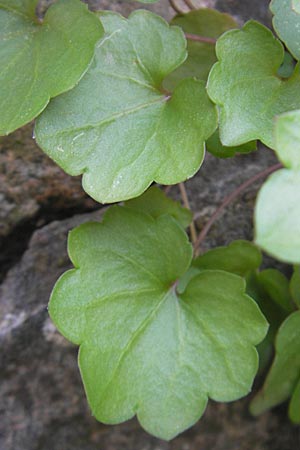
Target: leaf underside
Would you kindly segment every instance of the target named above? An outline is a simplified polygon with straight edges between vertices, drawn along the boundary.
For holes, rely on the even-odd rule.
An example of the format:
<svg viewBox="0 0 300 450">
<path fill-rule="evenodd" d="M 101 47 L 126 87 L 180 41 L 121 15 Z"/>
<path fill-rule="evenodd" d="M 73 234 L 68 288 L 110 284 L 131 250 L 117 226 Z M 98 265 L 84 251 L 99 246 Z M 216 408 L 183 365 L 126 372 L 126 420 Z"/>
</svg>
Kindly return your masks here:
<svg viewBox="0 0 300 450">
<path fill-rule="evenodd" d="M 126 421 L 136 414 L 144 429 L 160 438 L 170 439 L 196 422 L 203 413 L 209 397 L 217 401 L 231 401 L 248 393 L 259 364 L 254 345 L 263 340 L 267 327 L 266 322 L 254 301 L 245 294 L 245 283 L 240 277 L 223 271 L 205 270 L 192 279 L 180 295 L 176 290 L 176 281 L 188 270 L 192 257 L 192 248 L 183 229 L 171 216 L 163 215 L 156 219 L 145 213 L 127 207 L 114 207 L 108 210 L 102 223 L 84 224 L 71 232 L 69 240 L 69 253 L 75 268 L 65 273 L 57 283 L 52 294 L 49 309 L 52 319 L 62 333 L 73 342 L 80 345 L 79 364 L 88 399 L 93 413 L 98 420 L 111 424 Z"/>
<path fill-rule="evenodd" d="M 186 43 L 182 31 L 176 27 L 171 27 L 161 18 L 147 11 L 133 12 L 128 20 L 115 13 L 101 13 L 100 17 L 107 34 L 97 48 L 92 66 L 74 90 L 53 100 L 37 122 L 36 131 L 37 140 L 42 149 L 67 172 L 72 175 L 83 174 L 83 189 L 96 200 L 103 203 L 125 200 L 138 196 L 154 181 L 163 184 L 174 184 L 190 177 L 200 168 L 204 155 L 204 141 L 215 131 L 217 119 L 215 106 L 208 99 L 203 82 L 187 79 L 179 84 L 172 95 L 163 91 L 161 87 L 164 78 L 186 59 Z"/>
<path fill-rule="evenodd" d="M 97 17 L 88 11 L 87 6 L 78 0 L 60 0 L 49 8 L 42 23 L 38 23 L 35 13 L 37 0 L 0 0 L 0 58 L 1 62 L 0 81 L 0 136 L 11 132 L 34 119 L 46 106 L 50 99 L 72 88 L 79 80 L 87 69 L 93 57 L 95 44 L 103 36 L 103 29 Z"/>
</svg>

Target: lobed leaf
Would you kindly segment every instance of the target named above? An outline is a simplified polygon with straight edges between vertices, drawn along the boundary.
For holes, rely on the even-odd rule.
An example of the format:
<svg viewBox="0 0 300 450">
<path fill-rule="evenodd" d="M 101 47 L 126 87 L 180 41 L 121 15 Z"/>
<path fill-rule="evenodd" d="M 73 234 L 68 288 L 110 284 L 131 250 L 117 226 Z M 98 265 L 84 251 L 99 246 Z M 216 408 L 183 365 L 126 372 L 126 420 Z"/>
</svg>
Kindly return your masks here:
<svg viewBox="0 0 300 450">
<path fill-rule="evenodd" d="M 97 17 L 88 11 L 87 6 L 78 0 L 59 0 L 49 8 L 42 23 L 38 23 L 35 13 L 37 0 L 0 0 L 0 55 L 1 61 L 0 82 L 1 86 L 0 95 L 0 136 L 11 132 L 34 119 L 46 106 L 50 99 L 72 88 L 79 80 L 87 69 L 93 57 L 95 44 L 103 36 L 103 29 Z"/>
<path fill-rule="evenodd" d="M 193 215 L 191 211 L 181 206 L 179 202 L 173 200 L 167 197 L 162 190 L 155 186 L 152 186 L 143 194 L 139 197 L 125 202 L 125 206 L 139 210 L 146 213 L 150 215 L 155 219 L 164 214 L 169 214 L 184 228 L 188 227 L 192 221 Z"/>
<path fill-rule="evenodd" d="M 300 310 L 290 315 L 285 321 L 280 328 L 276 340 L 276 355 L 272 366 L 264 384 L 262 391 L 257 394 L 251 404 L 251 411 L 254 415 L 258 415 L 274 406 L 278 405 L 289 398 L 296 391 L 296 396 L 298 396 L 298 388 L 300 369 Z M 297 414 L 299 414 L 300 407 L 298 403 Z M 297 413 L 293 411 L 292 415 Z"/>
<path fill-rule="evenodd" d="M 37 141 L 46 153 L 71 175 L 83 174 L 83 186 L 87 193 L 97 200 L 104 203 L 129 199 L 138 196 L 154 181 L 163 184 L 174 184 L 189 178 L 200 168 L 204 155 L 204 141 L 215 131 L 217 119 L 215 107 L 208 98 L 203 82 L 189 79 L 179 84 L 172 95 L 161 89 L 163 79 L 186 59 L 186 43 L 182 31 L 177 27 L 171 27 L 161 18 L 147 11 L 140 10 L 132 13 L 128 20 L 115 13 L 102 13 L 100 17 L 107 34 L 97 47 L 93 64 L 78 86 L 68 93 L 54 100 L 37 121 L 36 132 Z"/>
<path fill-rule="evenodd" d="M 255 209 L 255 242 L 264 250 L 278 259 L 287 262 L 296 264 L 300 263 L 300 172 L 286 169 L 281 169 L 270 176 L 261 188 L 257 198 Z"/>
<path fill-rule="evenodd" d="M 298 61 L 300 58 L 300 6 L 299 0 L 273 0 L 270 4 L 270 11 L 274 14 L 273 21 L 273 25 L 276 32 L 280 38 L 285 44 L 289 50 Z"/>
<path fill-rule="evenodd" d="M 274 148 L 273 125 L 273 120 L 275 116 L 291 110 L 300 109 L 300 86 L 299 63 L 295 68 L 293 74 L 287 79 L 283 79 L 278 75 L 278 71 L 284 59 L 284 53 L 283 46 L 265 26 L 251 20 L 240 30 L 229 31 L 219 38 L 216 48 L 217 56 L 219 60 L 211 70 L 208 81 L 208 93 L 211 98 L 219 107 L 219 124 L 221 143 L 226 146 L 237 146 L 258 139 L 269 147 Z"/>
<path fill-rule="evenodd" d="M 254 346 L 266 336 L 267 324 L 254 301 L 245 294 L 245 282 L 236 275 L 220 271 L 204 271 L 192 279 L 180 295 L 176 289 L 177 280 L 188 270 L 192 257 L 192 248 L 182 227 L 168 214 L 154 219 L 149 215 L 131 208 L 113 207 L 106 214 L 102 223 L 84 224 L 72 231 L 69 240 L 69 253 L 75 268 L 65 273 L 57 283 L 52 294 L 49 307 L 51 317 L 62 333 L 73 342 L 80 345 L 79 364 L 90 406 L 96 418 L 106 423 L 118 423 L 129 419 L 136 414 L 143 427 L 159 438 L 170 439 L 197 421 L 204 411 L 209 397 L 217 401 L 230 401 L 245 395 L 250 389 L 258 364 L 257 354 Z"/>
<path fill-rule="evenodd" d="M 171 24 L 178 26 L 186 33 L 202 36 L 206 38 L 216 39 L 226 31 L 230 29 L 238 27 L 237 22 L 229 15 L 212 9 L 202 8 L 201 9 L 178 15 L 172 19 Z M 211 68 L 216 61 L 215 46 L 214 42 L 203 42 L 197 41 L 187 38 L 187 46 L 188 56 L 184 63 L 166 78 L 163 85 L 168 89 L 172 89 L 183 79 L 190 77 L 194 77 L 206 81 Z"/>
</svg>

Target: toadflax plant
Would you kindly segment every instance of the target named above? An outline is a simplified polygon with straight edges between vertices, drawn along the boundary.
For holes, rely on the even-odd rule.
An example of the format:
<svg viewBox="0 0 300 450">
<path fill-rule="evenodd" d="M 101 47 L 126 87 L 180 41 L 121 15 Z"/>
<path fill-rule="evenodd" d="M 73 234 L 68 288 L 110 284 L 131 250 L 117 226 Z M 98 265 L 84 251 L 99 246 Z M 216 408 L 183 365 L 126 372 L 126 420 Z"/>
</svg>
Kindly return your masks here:
<svg viewBox="0 0 300 450">
<path fill-rule="evenodd" d="M 0 134 L 5 135 L 37 117 L 34 132 L 40 148 L 70 175 L 82 175 L 83 189 L 100 203 L 124 202 L 108 208 L 101 222 L 86 223 L 70 232 L 68 244 L 69 255 L 74 267 L 58 280 L 51 295 L 49 313 L 60 332 L 79 347 L 79 366 L 92 413 L 100 421 L 111 424 L 120 423 L 136 415 L 144 429 L 158 437 L 169 440 L 195 423 L 204 412 L 209 399 L 222 402 L 235 400 L 249 394 L 256 373 L 267 369 L 273 350 L 275 357 L 264 384 L 249 407 L 254 415 L 289 399 L 289 415 L 293 422 L 300 423 L 300 82 L 298 59 L 300 55 L 300 0 L 273 0 L 270 5 L 274 18 L 273 32 L 255 21 L 248 22 L 241 29 L 231 16 L 205 8 L 177 14 L 170 23 L 146 10 L 135 11 L 127 18 L 110 11 L 91 13 L 80 0 L 59 0 L 50 6 L 42 21 L 36 15 L 37 0 L 0 0 Z M 249 179 L 227 198 L 198 235 L 191 212 L 166 196 L 153 182 L 163 185 L 180 184 L 184 205 L 188 205 L 183 182 L 198 172 L 207 151 L 220 158 L 255 151 L 257 139 L 273 150 L 280 162 Z M 255 222 L 254 243 L 242 240 L 201 254 L 200 247 L 211 226 L 228 203 L 253 182 L 270 175 L 259 192 L 254 213 Z M 261 269 L 262 249 L 280 261 L 293 264 L 293 274 L 290 279 L 276 269 Z"/>
</svg>

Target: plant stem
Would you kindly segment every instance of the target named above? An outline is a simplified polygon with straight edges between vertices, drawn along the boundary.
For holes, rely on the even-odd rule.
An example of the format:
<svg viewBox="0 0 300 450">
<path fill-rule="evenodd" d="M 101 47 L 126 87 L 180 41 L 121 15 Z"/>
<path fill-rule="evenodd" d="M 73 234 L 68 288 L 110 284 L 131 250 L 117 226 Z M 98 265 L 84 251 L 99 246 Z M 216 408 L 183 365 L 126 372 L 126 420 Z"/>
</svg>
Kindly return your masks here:
<svg viewBox="0 0 300 450">
<path fill-rule="evenodd" d="M 175 0 L 169 0 L 169 2 L 174 11 L 178 13 L 179 14 L 184 14 L 184 11 L 180 9 Z"/>
<path fill-rule="evenodd" d="M 189 201 L 187 193 L 185 187 L 184 183 L 179 183 L 179 186 L 183 204 L 187 209 L 191 210 Z M 196 228 L 193 220 L 192 223 L 190 225 L 190 231 L 192 243 L 195 244 L 197 239 L 197 235 Z"/>
<path fill-rule="evenodd" d="M 185 4 L 187 5 L 190 10 L 195 10 L 196 8 L 193 3 L 192 0 L 184 0 Z"/>
<path fill-rule="evenodd" d="M 210 44 L 215 45 L 217 41 L 217 39 L 203 36 L 195 34 L 187 33 L 185 33 L 185 35 L 186 39 L 198 42 L 206 43 Z"/>
<path fill-rule="evenodd" d="M 201 231 L 196 240 L 194 244 L 194 254 L 197 256 L 200 252 L 200 247 L 202 243 L 206 237 L 212 226 L 215 222 L 221 215 L 225 208 L 234 200 L 248 187 L 258 180 L 265 177 L 270 174 L 279 169 L 283 167 L 281 163 L 278 163 L 272 166 L 271 166 L 256 174 L 252 177 L 243 183 L 225 198 L 218 208 L 215 211 Z"/>
</svg>

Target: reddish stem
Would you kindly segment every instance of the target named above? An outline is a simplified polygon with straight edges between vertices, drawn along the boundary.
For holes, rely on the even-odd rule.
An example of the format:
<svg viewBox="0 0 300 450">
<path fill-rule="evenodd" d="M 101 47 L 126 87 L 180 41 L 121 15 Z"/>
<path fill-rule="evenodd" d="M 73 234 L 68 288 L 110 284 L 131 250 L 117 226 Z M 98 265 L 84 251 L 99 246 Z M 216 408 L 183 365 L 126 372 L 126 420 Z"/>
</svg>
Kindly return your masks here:
<svg viewBox="0 0 300 450">
<path fill-rule="evenodd" d="M 203 36 L 195 34 L 187 33 L 185 33 L 185 35 L 186 39 L 191 40 L 198 42 L 206 43 L 210 44 L 215 45 L 217 41 L 217 39 Z"/>
<path fill-rule="evenodd" d="M 220 205 L 215 211 L 202 230 L 198 236 L 196 241 L 194 245 L 194 254 L 198 255 L 200 251 L 200 247 L 202 243 L 206 237 L 212 226 L 215 222 L 220 216 L 225 208 L 234 200 L 248 187 L 258 180 L 267 176 L 277 170 L 283 167 L 281 163 L 278 163 L 256 174 L 242 184 L 226 197 Z"/>
</svg>

